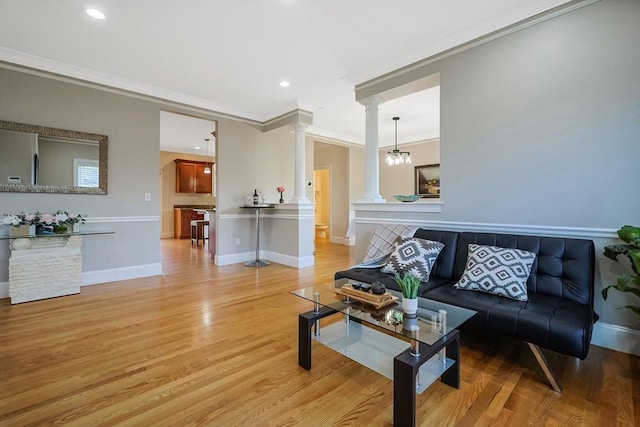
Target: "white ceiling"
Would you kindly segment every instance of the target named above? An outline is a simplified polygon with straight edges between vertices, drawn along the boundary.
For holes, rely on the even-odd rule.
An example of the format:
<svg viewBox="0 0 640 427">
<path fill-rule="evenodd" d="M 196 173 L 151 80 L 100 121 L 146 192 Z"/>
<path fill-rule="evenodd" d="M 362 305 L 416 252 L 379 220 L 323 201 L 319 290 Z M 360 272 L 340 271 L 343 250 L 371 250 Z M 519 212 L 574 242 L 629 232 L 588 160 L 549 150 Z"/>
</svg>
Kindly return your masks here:
<svg viewBox="0 0 640 427">
<path fill-rule="evenodd" d="M 0 0 L 0 61 L 41 69 L 260 121 L 264 121 L 295 108 L 311 109 L 314 113 L 314 125 L 309 129 L 311 133 L 363 144 L 365 124 L 364 107 L 354 100 L 354 85 L 435 54 L 567 2 L 563 0 L 474 0 L 374 1 L 270 0 L 261 1 L 217 0 L 55 0 Z M 398 143 L 439 137 L 439 87 L 383 104 L 380 108 L 380 146 L 393 145 L 393 116 L 399 115 Z M 107 17 L 102 21 L 94 20 L 84 13 L 87 7 L 99 8 Z M 288 80 L 292 85 L 286 89 L 279 86 L 281 80 Z"/>
</svg>

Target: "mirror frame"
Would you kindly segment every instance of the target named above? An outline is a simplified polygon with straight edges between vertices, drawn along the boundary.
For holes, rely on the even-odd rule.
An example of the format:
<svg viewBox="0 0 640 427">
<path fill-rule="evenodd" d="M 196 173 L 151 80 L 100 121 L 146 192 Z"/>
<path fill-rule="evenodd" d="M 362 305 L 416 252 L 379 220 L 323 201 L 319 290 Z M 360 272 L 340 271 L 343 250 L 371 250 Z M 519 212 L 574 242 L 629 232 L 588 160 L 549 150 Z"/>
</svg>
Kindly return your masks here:
<svg viewBox="0 0 640 427">
<path fill-rule="evenodd" d="M 49 185 L 15 184 L 0 183 L 0 192 L 39 193 L 87 194 L 94 194 L 103 195 L 107 194 L 107 188 L 108 142 L 108 136 L 77 131 L 54 128 L 6 121 L 0 120 L 0 129 L 20 132 L 33 133 L 40 135 L 92 141 L 98 142 L 99 158 L 99 183 L 98 187 L 85 187 L 71 186 Z"/>
</svg>

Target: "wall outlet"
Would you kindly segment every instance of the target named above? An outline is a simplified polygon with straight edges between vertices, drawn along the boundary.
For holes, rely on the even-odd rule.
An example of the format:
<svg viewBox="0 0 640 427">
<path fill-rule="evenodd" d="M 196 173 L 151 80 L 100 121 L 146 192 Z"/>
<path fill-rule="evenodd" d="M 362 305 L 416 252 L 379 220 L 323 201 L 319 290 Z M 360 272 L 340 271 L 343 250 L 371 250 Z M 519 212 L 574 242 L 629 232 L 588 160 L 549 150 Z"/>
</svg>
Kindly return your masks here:
<svg viewBox="0 0 640 427">
<path fill-rule="evenodd" d="M 236 238 L 235 240 L 235 244 L 238 245 L 240 245 L 240 238 Z"/>
<path fill-rule="evenodd" d="M 147 202 L 151 201 L 151 193 L 145 193 L 144 196 L 144 200 Z"/>
</svg>

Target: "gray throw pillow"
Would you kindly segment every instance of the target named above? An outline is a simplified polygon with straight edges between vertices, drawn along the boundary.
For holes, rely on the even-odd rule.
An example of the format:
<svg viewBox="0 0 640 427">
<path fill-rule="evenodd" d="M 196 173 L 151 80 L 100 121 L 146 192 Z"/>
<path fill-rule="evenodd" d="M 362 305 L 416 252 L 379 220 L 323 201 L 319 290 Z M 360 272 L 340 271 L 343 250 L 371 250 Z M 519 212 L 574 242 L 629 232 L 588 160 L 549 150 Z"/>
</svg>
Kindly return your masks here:
<svg viewBox="0 0 640 427">
<path fill-rule="evenodd" d="M 391 255 L 387 263 L 380 271 L 393 274 L 397 273 L 400 274 L 409 273 L 414 275 L 419 278 L 422 282 L 427 282 L 431 271 L 437 257 L 444 246 L 441 242 L 437 242 L 418 238 L 399 237 L 394 250 Z"/>
<path fill-rule="evenodd" d="M 461 278 L 455 287 L 459 289 L 480 291 L 506 297 L 520 301 L 528 301 L 527 282 L 536 254 L 528 251 L 490 246 L 472 244 L 468 245 L 468 254 L 466 266 Z"/>
<path fill-rule="evenodd" d="M 415 234 L 415 227 L 410 227 L 399 224 L 391 224 L 387 225 L 381 225 L 376 228 L 370 238 L 368 249 L 362 264 L 373 264 L 382 261 L 392 253 L 396 239 L 400 236 L 409 236 Z"/>
</svg>

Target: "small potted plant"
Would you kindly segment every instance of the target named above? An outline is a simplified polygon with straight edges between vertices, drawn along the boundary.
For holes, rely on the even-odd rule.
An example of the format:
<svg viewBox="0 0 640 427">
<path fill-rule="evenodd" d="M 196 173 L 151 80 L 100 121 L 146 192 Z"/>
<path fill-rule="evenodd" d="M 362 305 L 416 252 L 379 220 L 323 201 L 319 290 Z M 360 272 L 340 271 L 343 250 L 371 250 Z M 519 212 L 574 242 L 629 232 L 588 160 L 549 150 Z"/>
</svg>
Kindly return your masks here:
<svg viewBox="0 0 640 427">
<path fill-rule="evenodd" d="M 401 275 L 396 273 L 393 278 L 395 282 L 399 285 L 403 295 L 402 302 L 402 310 L 407 314 L 413 314 L 417 312 L 418 300 L 418 290 L 421 282 L 419 278 L 410 273 L 405 273 Z"/>
</svg>

